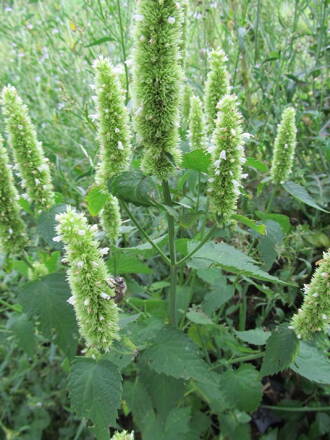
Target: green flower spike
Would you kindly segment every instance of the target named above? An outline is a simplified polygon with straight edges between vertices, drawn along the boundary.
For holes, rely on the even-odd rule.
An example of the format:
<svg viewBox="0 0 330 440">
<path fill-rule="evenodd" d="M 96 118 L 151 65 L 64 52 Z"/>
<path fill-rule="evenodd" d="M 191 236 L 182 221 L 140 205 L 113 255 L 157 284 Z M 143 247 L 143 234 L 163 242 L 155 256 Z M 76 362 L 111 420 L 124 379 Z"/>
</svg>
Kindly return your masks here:
<svg viewBox="0 0 330 440">
<path fill-rule="evenodd" d="M 134 436 L 133 432 L 131 433 L 126 432 L 128 431 L 124 431 L 120 432 L 116 432 L 114 435 L 111 440 L 134 440 Z"/>
<path fill-rule="evenodd" d="M 97 121 L 98 137 L 100 145 L 100 158 L 96 173 L 96 184 L 101 186 L 108 195 L 108 199 L 100 215 L 102 227 L 106 232 L 111 242 L 115 242 L 119 235 L 119 230 L 121 223 L 121 219 L 118 201 L 115 197 L 108 193 L 107 186 L 108 180 L 115 175 L 120 173 L 128 168 L 130 160 L 131 151 L 127 109 L 124 104 L 124 95 L 121 89 L 120 82 L 109 61 L 104 58 L 100 58 L 93 63 L 96 75 L 96 97 L 97 113 L 95 117 Z"/>
<path fill-rule="evenodd" d="M 202 149 L 206 148 L 205 125 L 203 111 L 202 103 L 198 97 L 193 96 L 191 99 L 191 105 L 189 123 L 189 136 L 190 142 L 192 149 Z"/>
<path fill-rule="evenodd" d="M 81 334 L 86 339 L 88 353 L 94 356 L 108 351 L 113 341 L 119 339 L 118 310 L 116 303 L 111 299 L 116 295 L 109 284 L 109 275 L 102 257 L 108 253 L 108 248 L 100 249 L 95 238 L 96 226 L 89 226 L 84 215 L 68 207 L 66 212 L 55 217 L 58 222 L 56 230 L 58 234 L 53 241 L 63 241 L 65 246 L 66 254 L 64 261 L 69 263 L 68 276 L 72 294 L 69 301 L 74 307 Z"/>
<path fill-rule="evenodd" d="M 315 272 L 309 285 L 305 285 L 304 290 L 305 295 L 303 305 L 293 317 L 291 329 L 292 327 L 296 333 L 298 338 L 306 339 L 310 339 L 315 333 L 320 331 L 327 332 L 330 321 L 330 249 L 323 254 L 323 258 Z"/>
<path fill-rule="evenodd" d="M 287 181 L 292 169 L 296 145 L 296 135 L 295 114 L 295 110 L 289 107 L 283 111 L 281 122 L 278 127 L 277 134 L 275 141 L 273 159 L 271 171 L 271 176 L 272 180 L 276 185 Z"/>
<path fill-rule="evenodd" d="M 229 75 L 226 68 L 226 64 L 227 58 L 225 54 L 222 50 L 213 50 L 210 55 L 210 70 L 208 74 L 205 89 L 205 108 L 207 120 L 207 130 L 209 135 L 212 135 L 216 122 L 218 110 L 217 107 L 220 100 L 230 92 L 230 88 Z"/>
<path fill-rule="evenodd" d="M 189 117 L 190 113 L 191 101 L 192 96 L 193 96 L 191 87 L 186 83 L 183 88 L 182 100 L 181 105 L 181 120 L 182 120 L 181 124 L 181 128 L 184 132 L 186 131 L 189 124 Z"/>
<path fill-rule="evenodd" d="M 8 253 L 18 252 L 22 250 L 27 243 L 26 228 L 21 218 L 19 206 L 17 200 L 19 197 L 16 189 L 14 185 L 14 181 L 6 150 L 3 145 L 3 141 L 0 135 L 0 245 L 3 250 Z"/>
<path fill-rule="evenodd" d="M 28 110 L 17 93 L 16 89 L 12 86 L 8 86 L 3 88 L 2 97 L 3 111 L 5 118 L 6 127 L 9 137 L 9 141 L 12 148 L 19 173 L 22 179 L 22 185 L 26 189 L 28 199 L 33 202 L 37 211 L 49 208 L 54 202 L 54 194 L 47 157 L 45 158 L 41 143 L 38 142 L 35 129 L 28 114 Z"/>
<path fill-rule="evenodd" d="M 242 164 L 246 161 L 244 153 L 244 146 L 245 140 L 251 135 L 242 132 L 241 124 L 242 118 L 238 110 L 237 96 L 231 95 L 227 95 L 219 102 L 219 110 L 213 137 L 213 145 L 209 148 L 212 158 L 212 166 L 208 183 L 208 192 L 210 200 L 211 210 L 216 214 L 220 216 L 220 220 L 228 220 L 236 209 L 237 201 L 240 193 L 241 179 L 247 177 L 242 172 Z"/>
<path fill-rule="evenodd" d="M 176 0 L 140 0 L 138 12 L 135 16 L 136 23 L 135 36 L 135 49 L 134 90 L 137 109 L 136 127 L 143 146 L 144 156 L 142 162 L 142 167 L 146 173 L 155 175 L 162 179 L 166 179 L 181 162 L 181 153 L 177 146 L 179 117 L 181 68 L 180 64 L 179 43 L 181 36 L 181 4 Z"/>
</svg>

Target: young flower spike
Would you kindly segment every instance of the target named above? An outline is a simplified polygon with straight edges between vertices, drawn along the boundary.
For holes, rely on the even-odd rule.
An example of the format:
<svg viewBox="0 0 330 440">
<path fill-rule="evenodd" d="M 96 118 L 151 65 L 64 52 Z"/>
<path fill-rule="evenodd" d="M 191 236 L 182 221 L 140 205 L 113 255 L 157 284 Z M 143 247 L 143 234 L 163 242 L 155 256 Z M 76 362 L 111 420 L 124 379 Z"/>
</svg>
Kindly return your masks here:
<svg viewBox="0 0 330 440">
<path fill-rule="evenodd" d="M 96 173 L 96 183 L 101 186 L 108 195 L 108 199 L 101 213 L 101 223 L 111 242 L 115 242 L 118 237 L 121 220 L 119 206 L 117 199 L 107 192 L 107 182 L 113 176 L 127 169 L 129 164 L 131 152 L 127 110 L 124 104 L 124 97 L 120 85 L 119 79 L 113 70 L 109 61 L 103 57 L 95 61 L 94 66 L 96 77 L 96 94 L 98 138 L 100 145 L 100 158 Z"/>
<path fill-rule="evenodd" d="M 230 92 L 229 74 L 226 69 L 226 64 L 227 58 L 225 54 L 222 50 L 213 50 L 210 55 L 210 70 L 208 74 L 205 89 L 205 108 L 207 120 L 207 130 L 209 135 L 212 135 L 216 122 L 218 110 L 217 107 L 220 100 Z"/>
<path fill-rule="evenodd" d="M 2 97 L 3 111 L 10 144 L 13 150 L 14 157 L 22 180 L 22 185 L 26 189 L 29 199 L 34 203 L 35 207 L 38 211 L 49 208 L 54 202 L 54 195 L 48 162 L 44 155 L 41 143 L 38 142 L 35 129 L 28 114 L 28 110 L 17 93 L 16 89 L 11 86 L 6 86 L 2 92 Z"/>
<path fill-rule="evenodd" d="M 66 253 L 65 257 L 69 264 L 68 277 L 72 295 L 70 302 L 74 307 L 81 334 L 86 340 L 88 352 L 93 355 L 108 351 L 113 341 L 118 338 L 118 309 L 116 304 L 113 300 L 115 294 L 108 282 L 109 276 L 102 256 L 108 252 L 108 248 L 100 249 L 94 237 L 94 230 L 88 224 L 84 215 L 68 207 L 66 212 L 56 216 L 58 223 L 57 228 L 58 238 L 64 242 Z"/>
<path fill-rule="evenodd" d="M 181 153 L 177 146 L 178 136 L 179 103 L 181 71 L 179 50 L 181 15 L 181 6 L 179 0 L 140 0 L 138 12 L 136 16 L 135 47 L 134 91 L 137 108 L 136 126 L 143 146 L 143 154 L 142 167 L 146 173 L 155 175 L 162 179 L 166 179 L 173 170 L 181 162 Z"/>
<path fill-rule="evenodd" d="M 9 163 L 8 156 L 3 144 L 3 141 L 0 135 L 0 246 L 4 251 L 9 253 L 21 251 L 27 243 L 26 228 L 21 218 L 19 205 L 17 201 L 18 197 L 17 191 L 14 185 L 14 181 Z"/>
<path fill-rule="evenodd" d="M 315 272 L 309 285 L 305 285 L 304 292 L 305 293 L 303 305 L 293 317 L 292 320 L 292 326 L 298 337 L 304 339 L 309 339 L 317 332 L 322 331 L 326 332 L 330 323 L 330 249 L 323 254 L 323 258 L 320 262 L 318 267 Z"/>
<path fill-rule="evenodd" d="M 242 176 L 242 165 L 245 161 L 244 148 L 244 138 L 248 135 L 242 133 L 241 122 L 241 115 L 238 110 L 237 97 L 233 95 L 227 95 L 219 102 L 219 110 L 213 137 L 213 142 L 214 146 L 211 151 L 212 159 L 212 166 L 207 190 L 210 198 L 211 209 L 224 221 L 228 220 L 236 209 L 237 201 L 239 196 Z"/>
<path fill-rule="evenodd" d="M 276 184 L 283 183 L 287 181 L 292 169 L 296 145 L 296 135 L 295 114 L 295 110 L 290 107 L 283 111 L 281 122 L 278 127 L 277 134 L 274 145 L 274 151 L 271 172 L 272 181 Z"/>
<path fill-rule="evenodd" d="M 192 149 L 201 149 L 206 147 L 205 126 L 203 111 L 202 104 L 199 98 L 194 95 L 191 99 L 191 104 L 189 122 L 189 136 L 190 142 Z"/>
<path fill-rule="evenodd" d="M 134 440 L 134 436 L 133 432 L 131 433 L 126 432 L 128 431 L 124 431 L 120 432 L 116 432 L 112 438 L 111 440 Z"/>
</svg>

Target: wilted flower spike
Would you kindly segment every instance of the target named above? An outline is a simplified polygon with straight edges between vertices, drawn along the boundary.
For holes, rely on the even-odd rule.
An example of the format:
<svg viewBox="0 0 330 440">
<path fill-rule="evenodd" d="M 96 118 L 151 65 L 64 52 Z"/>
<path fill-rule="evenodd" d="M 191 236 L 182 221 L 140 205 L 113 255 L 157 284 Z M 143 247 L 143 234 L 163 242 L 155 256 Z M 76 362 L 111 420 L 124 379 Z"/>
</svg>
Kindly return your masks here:
<svg viewBox="0 0 330 440">
<path fill-rule="evenodd" d="M 213 50 L 210 55 L 210 70 L 208 74 L 205 89 L 205 108 L 207 120 L 207 130 L 209 135 L 212 135 L 216 122 L 218 109 L 217 108 L 219 102 L 224 96 L 228 94 L 230 90 L 229 75 L 226 69 L 226 61 L 227 59 L 225 53 L 221 50 Z"/>
<path fill-rule="evenodd" d="M 220 102 L 220 108 L 213 137 L 214 149 L 212 153 L 212 162 L 213 164 L 210 175 L 208 190 L 211 208 L 213 212 L 220 216 L 220 220 L 228 220 L 236 209 L 237 202 L 240 192 L 240 188 L 242 176 L 242 163 L 245 160 L 242 135 L 241 120 L 241 116 L 238 110 L 237 98 L 233 95 L 226 95 Z"/>
<path fill-rule="evenodd" d="M 190 142 L 192 149 L 201 149 L 206 148 L 205 127 L 204 117 L 203 112 L 202 103 L 198 97 L 193 96 L 191 99 L 191 104 L 189 122 L 189 136 Z"/>
<path fill-rule="evenodd" d="M 45 158 L 41 144 L 37 140 L 36 132 L 28 114 L 28 110 L 26 106 L 18 95 L 16 89 L 11 86 L 6 86 L 2 92 L 2 97 L 3 111 L 10 144 L 13 150 L 14 156 L 23 184 L 30 198 L 34 203 L 37 210 L 49 208 L 54 202 L 54 193 L 51 181 L 49 166 Z"/>
<path fill-rule="evenodd" d="M 0 135 L 0 247 L 9 253 L 21 251 L 27 242 L 26 232 L 26 228 L 21 218 L 19 206 L 17 202 L 18 194 L 14 185 L 14 181 L 10 167 L 7 153 L 3 145 L 3 141 Z"/>
<path fill-rule="evenodd" d="M 155 175 L 165 180 L 181 162 L 181 154 L 178 148 L 178 131 L 177 124 L 179 116 L 179 99 L 180 91 L 179 84 L 181 75 L 179 43 L 180 39 L 181 9 L 180 0 L 140 0 L 138 14 L 144 18 L 140 21 L 136 22 L 134 55 L 135 59 L 134 78 L 134 90 L 136 105 L 140 110 L 136 117 L 136 127 L 142 141 L 143 149 L 142 167 L 146 173 Z"/>
<path fill-rule="evenodd" d="M 94 237 L 94 232 L 87 222 L 85 216 L 68 207 L 66 212 L 58 216 L 57 233 L 63 240 L 69 265 L 68 276 L 73 298 L 73 303 L 81 334 L 85 339 L 90 353 L 95 355 L 109 350 L 113 340 L 118 339 L 118 309 L 116 303 L 111 299 L 116 295 L 107 282 L 109 275 L 102 257 L 102 253 Z M 84 262 L 82 267 L 77 268 L 77 262 L 81 267 L 80 262 Z M 83 236 L 78 232 L 84 231 Z M 103 299 L 104 295 L 108 300 Z"/>
<path fill-rule="evenodd" d="M 309 339 L 317 332 L 322 331 L 327 332 L 330 321 L 330 248 L 324 255 L 312 278 L 310 285 L 305 287 L 305 292 L 304 301 L 302 306 L 298 313 L 293 316 L 291 324 L 297 335 L 300 335 L 302 339 Z"/>
<path fill-rule="evenodd" d="M 126 432 L 128 431 L 124 431 L 120 432 L 116 432 L 112 438 L 111 440 L 134 440 L 134 436 L 133 432 L 131 433 Z"/>
<path fill-rule="evenodd" d="M 274 151 L 271 172 L 272 181 L 276 184 L 284 183 L 288 179 L 292 169 L 296 145 L 296 135 L 295 114 L 295 110 L 290 107 L 283 111 L 281 122 L 278 128 L 274 146 Z"/>
</svg>

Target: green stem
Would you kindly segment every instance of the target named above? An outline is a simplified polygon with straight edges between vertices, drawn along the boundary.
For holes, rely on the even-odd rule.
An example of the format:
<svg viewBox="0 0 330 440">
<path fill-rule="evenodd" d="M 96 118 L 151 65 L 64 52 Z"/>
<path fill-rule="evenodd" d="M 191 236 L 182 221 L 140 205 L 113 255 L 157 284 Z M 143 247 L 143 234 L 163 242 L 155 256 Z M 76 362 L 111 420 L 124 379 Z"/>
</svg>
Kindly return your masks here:
<svg viewBox="0 0 330 440">
<path fill-rule="evenodd" d="M 256 19 L 255 36 L 254 58 L 254 65 L 256 65 L 258 58 L 258 38 L 259 28 L 260 16 L 261 2 L 262 1 L 258 0 L 257 5 Z"/>
<path fill-rule="evenodd" d="M 120 37 L 120 41 L 121 45 L 123 62 L 125 71 L 126 92 L 126 97 L 125 101 L 127 105 L 129 98 L 129 82 L 128 69 L 126 61 L 127 61 L 126 51 L 124 33 L 124 29 L 122 21 L 121 11 L 120 0 L 117 0 L 117 6 L 119 19 Z"/>
<path fill-rule="evenodd" d="M 271 210 L 274 199 L 277 189 L 277 185 L 273 185 L 273 186 L 269 200 L 267 205 L 266 210 L 267 214 Z"/>
<path fill-rule="evenodd" d="M 330 411 L 330 406 L 320 407 L 292 407 L 280 406 L 266 405 L 262 405 L 263 408 L 266 408 L 279 411 L 299 412 L 305 412 L 312 411 L 310 412 L 323 411 Z"/>
<path fill-rule="evenodd" d="M 183 264 L 184 263 L 196 253 L 207 241 L 213 234 L 217 227 L 215 224 L 209 231 L 199 244 L 187 255 L 179 261 L 178 262 L 177 264 L 178 266 Z"/>
<path fill-rule="evenodd" d="M 143 236 L 152 246 L 158 252 L 165 263 L 170 265 L 171 263 L 167 256 L 164 253 L 160 248 L 143 229 L 135 217 L 130 211 L 126 202 L 122 201 L 122 205 L 127 214 L 133 223 L 137 228 Z"/>
<path fill-rule="evenodd" d="M 243 356 L 239 357 L 226 361 L 226 363 L 231 364 L 239 363 L 251 360 L 258 359 L 264 357 L 264 352 L 260 353 L 259 353 Z"/>
<path fill-rule="evenodd" d="M 173 216 L 167 214 L 168 228 L 169 247 L 170 255 L 170 280 L 169 303 L 169 319 L 171 324 L 176 327 L 177 326 L 176 307 L 176 294 L 177 272 L 176 252 L 175 243 L 175 227 L 174 220 Z M 170 191 L 169 186 L 167 181 L 163 180 L 162 183 L 164 202 L 169 206 L 173 205 Z"/>
</svg>

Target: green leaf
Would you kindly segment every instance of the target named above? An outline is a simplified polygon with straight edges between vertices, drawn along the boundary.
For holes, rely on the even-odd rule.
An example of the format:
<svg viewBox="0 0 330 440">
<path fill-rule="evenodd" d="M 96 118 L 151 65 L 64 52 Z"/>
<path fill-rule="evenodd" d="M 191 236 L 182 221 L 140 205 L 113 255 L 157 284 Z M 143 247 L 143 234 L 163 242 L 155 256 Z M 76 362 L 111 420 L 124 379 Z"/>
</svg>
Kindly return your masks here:
<svg viewBox="0 0 330 440">
<path fill-rule="evenodd" d="M 110 272 L 116 274 L 116 275 L 120 274 L 135 273 L 143 273 L 145 274 L 152 273 L 152 270 L 146 265 L 137 258 L 138 257 L 122 254 L 117 253 L 111 257 L 107 262 Z"/>
<path fill-rule="evenodd" d="M 51 338 L 54 332 L 58 344 L 67 355 L 72 356 L 75 351 L 77 343 L 74 338 L 78 333 L 72 306 L 67 303 L 70 293 L 70 289 L 65 277 L 65 273 L 55 273 L 46 276 L 36 281 L 25 284 L 18 289 L 19 294 L 18 299 L 28 316 L 33 317 L 39 321 L 42 333 L 48 338 Z"/>
<path fill-rule="evenodd" d="M 109 195 L 105 193 L 101 186 L 97 186 L 97 187 L 92 188 L 88 193 L 86 197 L 87 206 L 89 213 L 93 216 L 94 216 L 98 215 L 101 210 L 103 209 Z"/>
<path fill-rule="evenodd" d="M 288 328 L 286 324 L 281 324 L 273 331 L 267 342 L 265 355 L 260 373 L 263 376 L 275 374 L 289 367 L 293 361 L 297 354 L 298 346 L 299 342 L 294 332 Z"/>
<path fill-rule="evenodd" d="M 258 249 L 260 256 L 264 262 L 263 269 L 270 270 L 278 255 L 277 251 L 276 246 L 280 244 L 283 238 L 283 233 L 280 225 L 272 220 L 266 220 L 267 235 L 258 237 Z"/>
<path fill-rule="evenodd" d="M 281 214 L 272 213 L 268 213 L 260 211 L 256 211 L 255 213 L 258 218 L 264 221 L 269 220 L 271 220 L 277 222 L 281 227 L 284 234 L 285 234 L 289 233 L 291 229 L 291 225 L 289 217 L 285 215 Z"/>
<path fill-rule="evenodd" d="M 300 201 L 307 205 L 324 212 L 330 212 L 319 206 L 316 202 L 307 191 L 304 187 L 300 185 L 290 181 L 283 184 L 284 189 L 295 198 Z"/>
<path fill-rule="evenodd" d="M 149 367 L 160 374 L 162 373 L 180 379 L 194 379 L 202 381 L 207 380 L 209 376 L 208 365 L 201 359 L 197 346 L 183 333 L 171 327 L 164 327 L 158 334 L 155 341 L 142 355 L 142 361 L 148 364 Z"/>
<path fill-rule="evenodd" d="M 330 383 L 330 361 L 326 354 L 322 352 L 316 347 L 308 343 L 302 341 L 296 358 L 289 367 L 298 374 L 306 378 L 311 381 L 317 382 L 317 383 L 329 385 Z"/>
<path fill-rule="evenodd" d="M 268 172 L 268 168 L 267 165 L 257 159 L 250 157 L 248 157 L 245 165 L 253 168 L 264 173 Z"/>
<path fill-rule="evenodd" d="M 183 159 L 182 166 L 187 169 L 190 169 L 202 172 L 207 173 L 210 165 L 211 163 L 211 155 L 207 152 L 201 149 L 197 149 L 192 151 L 185 154 L 184 153 Z"/>
<path fill-rule="evenodd" d="M 234 214 L 232 217 L 236 220 L 242 223 L 247 226 L 251 229 L 262 235 L 265 235 L 266 231 L 266 226 L 263 224 L 257 224 L 257 222 L 255 220 L 251 219 L 242 215 Z"/>
<path fill-rule="evenodd" d="M 137 170 L 133 170 L 124 172 L 110 179 L 108 184 L 108 188 L 111 194 L 122 200 L 132 203 L 138 206 L 150 206 L 154 205 L 153 195 L 155 194 L 156 188 L 152 178 L 146 176 L 141 172 Z"/>
<path fill-rule="evenodd" d="M 116 426 L 117 411 L 119 407 L 122 393 L 122 379 L 117 367 L 108 360 L 96 360 L 88 358 L 77 358 L 73 364 L 72 370 L 69 379 L 69 393 L 72 406 L 78 416 L 90 419 L 94 424 L 98 440 L 109 440 L 109 425 Z"/>
<path fill-rule="evenodd" d="M 208 242 L 199 249 L 192 258 L 191 262 L 187 264 L 195 267 L 196 264 L 200 268 L 205 268 L 214 264 L 218 265 L 226 271 L 239 274 L 266 281 L 286 284 L 277 278 L 260 269 L 255 263 L 253 259 L 242 252 L 227 244 L 221 243 Z M 190 251 L 195 248 L 196 243 L 188 243 L 188 250 Z"/>
<path fill-rule="evenodd" d="M 190 310 L 190 311 L 186 313 L 186 316 L 190 321 L 200 325 L 212 325 L 214 324 L 212 320 L 204 313 L 202 311 L 194 310 Z"/>
<path fill-rule="evenodd" d="M 261 328 L 256 328 L 251 330 L 243 331 L 235 331 L 235 334 L 242 340 L 250 344 L 257 345 L 264 345 L 270 336 L 271 332 L 265 331 Z"/>
<path fill-rule="evenodd" d="M 221 375 L 221 384 L 228 401 L 231 402 L 232 406 L 242 411 L 250 412 L 256 410 L 261 401 L 262 395 L 262 384 L 261 384 L 258 371 L 251 364 L 243 364 L 236 370 L 229 370 Z"/>
<path fill-rule="evenodd" d="M 98 39 L 96 39 L 90 42 L 88 45 L 84 46 L 84 47 L 88 48 L 94 46 L 102 44 L 109 41 L 114 41 L 114 38 L 110 36 L 106 36 Z"/>
<path fill-rule="evenodd" d="M 12 314 L 9 319 L 7 323 L 7 327 L 12 331 L 17 341 L 18 346 L 26 352 L 30 357 L 34 354 L 36 346 L 36 340 L 33 323 L 26 314 Z"/>
<path fill-rule="evenodd" d="M 225 283 L 219 285 L 216 287 L 214 286 L 212 290 L 206 294 L 203 300 L 202 305 L 203 310 L 206 314 L 210 315 L 220 308 L 224 304 L 232 298 L 234 294 L 234 288 L 232 285 L 228 285 Z"/>
<path fill-rule="evenodd" d="M 57 223 L 54 217 L 58 214 L 65 212 L 67 208 L 66 205 L 56 205 L 46 211 L 42 212 L 38 219 L 37 224 L 37 232 L 43 239 L 48 245 L 50 247 L 54 249 L 62 249 L 63 247 L 62 243 L 58 242 L 54 242 L 53 239 L 56 235 L 55 227 Z"/>
</svg>

